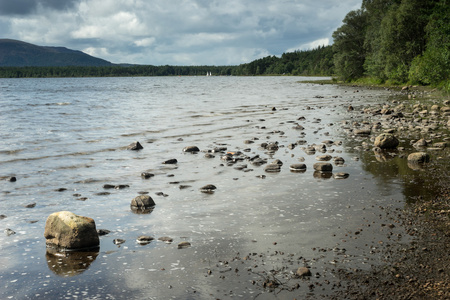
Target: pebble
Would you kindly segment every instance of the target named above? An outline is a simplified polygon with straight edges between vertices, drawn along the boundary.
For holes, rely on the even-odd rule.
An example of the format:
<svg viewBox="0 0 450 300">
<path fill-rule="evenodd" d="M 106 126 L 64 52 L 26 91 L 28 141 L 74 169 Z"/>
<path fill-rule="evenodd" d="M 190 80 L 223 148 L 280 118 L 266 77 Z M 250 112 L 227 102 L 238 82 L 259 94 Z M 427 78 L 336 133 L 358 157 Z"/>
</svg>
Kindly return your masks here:
<svg viewBox="0 0 450 300">
<path fill-rule="evenodd" d="M 191 243 L 190 243 L 186 241 L 182 241 L 184 242 L 180 242 L 178 245 L 178 249 L 180 249 L 187 248 L 191 246 Z"/>
<path fill-rule="evenodd" d="M 144 245 L 149 244 L 153 239 L 154 241 L 154 238 L 150 236 L 144 235 L 142 235 L 138 237 L 137 240 L 138 243 Z"/>
</svg>

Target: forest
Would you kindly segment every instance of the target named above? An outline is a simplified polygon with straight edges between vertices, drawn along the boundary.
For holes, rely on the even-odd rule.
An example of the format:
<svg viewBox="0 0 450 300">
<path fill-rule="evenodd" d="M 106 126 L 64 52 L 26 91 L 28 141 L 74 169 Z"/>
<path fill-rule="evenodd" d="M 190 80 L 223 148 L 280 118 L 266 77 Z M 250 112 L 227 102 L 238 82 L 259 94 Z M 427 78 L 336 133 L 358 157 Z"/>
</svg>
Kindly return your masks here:
<svg viewBox="0 0 450 300">
<path fill-rule="evenodd" d="M 284 53 L 281 57 L 271 56 L 265 57 L 246 64 L 242 64 L 238 66 L 174 66 L 130 65 L 98 66 L 84 67 L 80 66 L 26 67 L 0 67 L 0 77 L 7 78 L 40 77 L 112 77 L 143 76 L 203 76 L 210 72 L 213 76 L 268 75 L 331 75 L 333 72 L 333 55 L 331 46 L 328 46 L 306 51 L 298 51 L 291 53 Z"/>
<path fill-rule="evenodd" d="M 333 33 L 334 70 L 339 79 L 349 82 L 360 80 L 373 83 L 402 84 L 406 83 L 435 86 L 450 92 L 450 4 L 448 0 L 363 0 L 362 5 L 359 10 L 349 12 L 343 20 L 343 25 Z"/>
<path fill-rule="evenodd" d="M 360 9 L 348 13 L 337 30 L 333 34 L 333 46 L 320 46 L 315 49 L 283 53 L 280 57 L 269 56 L 236 66 L 182 66 L 120 65 L 89 67 L 74 66 L 60 67 L 0 67 L 0 77 L 7 78 L 36 77 L 93 77 L 146 76 L 205 76 L 208 72 L 215 76 L 293 75 L 317 75 L 336 76 L 340 81 L 398 85 L 407 83 L 411 84 L 428 85 L 450 91 L 450 0 L 363 0 Z"/>
</svg>

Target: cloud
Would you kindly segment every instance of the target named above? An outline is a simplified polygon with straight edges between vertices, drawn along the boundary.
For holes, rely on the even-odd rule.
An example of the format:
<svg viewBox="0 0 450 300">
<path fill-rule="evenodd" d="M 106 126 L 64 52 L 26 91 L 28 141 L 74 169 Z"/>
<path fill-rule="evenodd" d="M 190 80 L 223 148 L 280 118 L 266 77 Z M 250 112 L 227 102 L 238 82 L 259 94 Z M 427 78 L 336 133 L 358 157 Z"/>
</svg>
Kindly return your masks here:
<svg viewBox="0 0 450 300">
<path fill-rule="evenodd" d="M 314 47 L 325 41 L 331 42 L 332 32 L 341 25 L 342 20 L 349 11 L 360 7 L 362 0 L 281 0 L 276 2 L 267 0 L 230 0 L 226 1 L 214 0 L 152 0 L 71 0 L 67 1 L 53 0 L 0 0 L 0 24 L 5 24 L 0 29 L 0 36 L 21 40 L 39 45 L 62 46 L 87 52 L 113 62 L 162 65 L 169 64 L 201 65 L 210 64 L 219 65 L 238 64 L 269 55 L 280 55 L 284 52 Z"/>
<path fill-rule="evenodd" d="M 0 0 L 0 15 L 26 15 L 31 14 L 37 12 L 38 8 L 46 9 L 63 10 L 75 7 L 73 6 L 80 0 Z"/>
</svg>

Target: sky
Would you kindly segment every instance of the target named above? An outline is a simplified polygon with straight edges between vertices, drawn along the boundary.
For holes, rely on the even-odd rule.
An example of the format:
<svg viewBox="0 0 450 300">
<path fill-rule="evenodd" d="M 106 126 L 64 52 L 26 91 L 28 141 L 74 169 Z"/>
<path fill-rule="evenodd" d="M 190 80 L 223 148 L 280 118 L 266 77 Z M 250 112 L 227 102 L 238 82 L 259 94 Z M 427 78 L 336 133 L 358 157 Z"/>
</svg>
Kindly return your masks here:
<svg viewBox="0 0 450 300">
<path fill-rule="evenodd" d="M 332 44 L 332 33 L 340 26 L 346 14 L 361 7 L 362 0 L 152 0 L 0 0 L 0 38 L 15 39 L 42 46 L 60 46 L 82 51 L 88 54 L 116 63 L 124 63 L 154 65 L 238 65 L 271 55 L 279 56 L 284 53 L 299 50 L 308 50 L 319 46 Z"/>
</svg>

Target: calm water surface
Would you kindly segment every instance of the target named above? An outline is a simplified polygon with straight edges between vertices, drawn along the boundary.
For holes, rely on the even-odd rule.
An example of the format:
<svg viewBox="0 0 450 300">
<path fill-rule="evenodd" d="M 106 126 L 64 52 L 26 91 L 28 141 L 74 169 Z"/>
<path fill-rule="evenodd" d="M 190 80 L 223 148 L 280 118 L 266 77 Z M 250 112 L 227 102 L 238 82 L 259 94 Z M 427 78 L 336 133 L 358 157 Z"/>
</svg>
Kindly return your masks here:
<svg viewBox="0 0 450 300">
<path fill-rule="evenodd" d="M 0 229 L 10 228 L 17 233 L 13 235 L 0 234 L 0 299 L 142 299 L 175 299 L 244 298 L 272 299 L 274 294 L 250 283 L 261 276 L 250 272 L 229 271 L 222 263 L 237 255 L 243 257 L 250 253 L 264 253 L 268 257 L 257 261 L 259 265 L 268 270 L 280 264 L 276 257 L 267 254 L 277 251 L 293 254 L 298 260 L 291 267 L 296 270 L 302 257 L 322 275 L 331 265 L 328 260 L 317 262 L 311 260 L 317 254 L 312 247 L 339 247 L 343 233 L 374 217 L 378 205 L 402 206 L 404 200 L 398 178 L 381 183 L 363 168 L 345 144 L 332 146 L 334 156 L 342 156 L 347 162 L 334 170 L 351 174 L 346 180 L 316 178 L 312 167 L 316 155 L 308 155 L 298 146 L 291 150 L 286 146 L 303 139 L 310 145 L 329 140 L 339 141 L 345 138 L 339 121 L 347 116 L 346 106 L 387 100 L 386 91 L 358 91 L 354 88 L 302 83 L 299 77 L 158 77 L 153 78 L 11 79 L 0 79 L 0 177 L 0 214 L 7 216 L 0 221 Z M 47 254 L 43 235 L 46 217 L 51 213 L 64 210 L 94 218 L 97 227 L 112 231 L 102 238 L 99 252 L 70 254 L 58 256 Z M 204 151 L 223 145 L 229 151 L 243 151 L 250 156 L 259 155 L 270 160 L 280 159 L 284 164 L 279 174 L 264 173 L 264 166 L 253 166 L 247 160 L 228 167 L 215 152 L 215 158 L 205 158 L 204 153 L 184 154 L 181 149 L 194 144 Z M 380 237 L 374 234 L 362 242 L 348 241 L 345 247 L 354 251 L 350 262 L 361 269 L 367 264 L 365 255 Z M 141 192 L 149 192 L 157 205 L 151 214 L 135 214 L 130 209 L 130 201 Z M 155 241 L 143 247 L 135 242 L 141 234 L 157 237 L 168 236 L 175 240 L 172 244 Z M 302 156 L 308 168 L 304 173 L 290 173 L 289 164 L 298 163 Z M 273 155 L 260 148 L 262 142 L 276 142 L 282 147 Z M 138 140 L 145 148 L 139 152 L 126 150 L 126 145 Z M 215 194 L 203 194 L 198 189 L 207 184 L 217 185 Z M 103 184 L 126 184 L 129 188 L 117 190 L 104 190 Z M 306 296 L 310 290 L 304 288 L 280 297 Z M 177 243 L 188 240 L 193 247 L 177 250 Z M 155 177 L 143 180 L 140 175 L 144 171 L 153 172 Z M 163 165 L 163 161 L 173 158 L 179 160 L 177 165 Z M 126 239 L 125 243 L 119 246 L 112 243 L 115 238 Z M 302 132 L 293 128 L 296 122 L 306 128 Z M 9 176 L 17 176 L 17 182 L 8 182 Z M 242 171 L 234 168 L 243 164 L 248 165 Z"/>
</svg>

